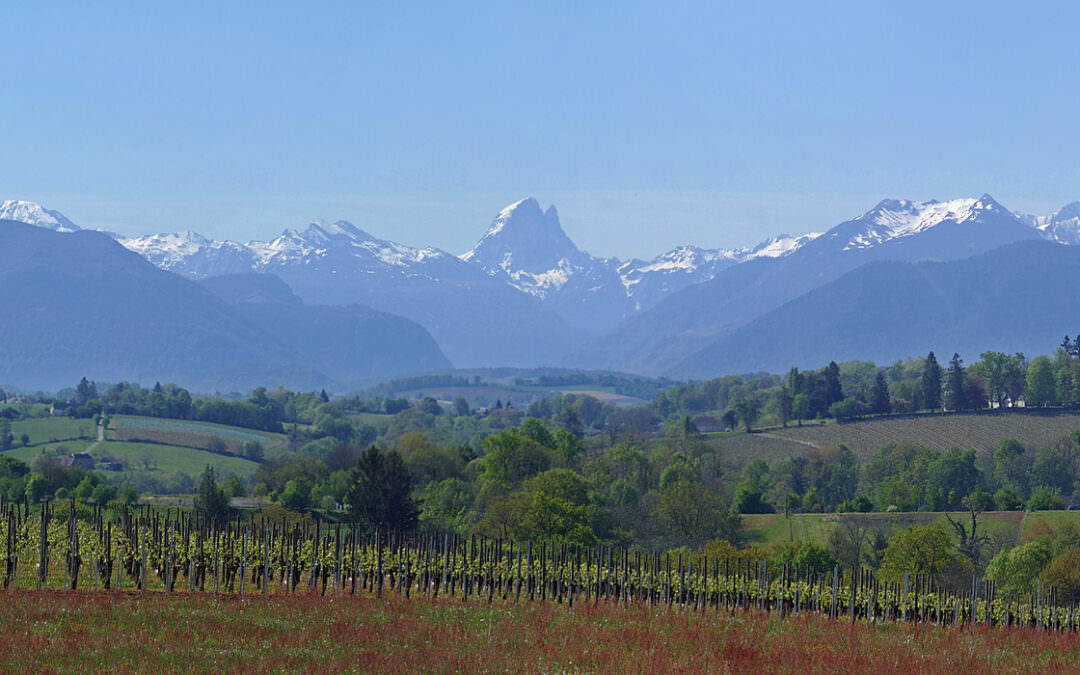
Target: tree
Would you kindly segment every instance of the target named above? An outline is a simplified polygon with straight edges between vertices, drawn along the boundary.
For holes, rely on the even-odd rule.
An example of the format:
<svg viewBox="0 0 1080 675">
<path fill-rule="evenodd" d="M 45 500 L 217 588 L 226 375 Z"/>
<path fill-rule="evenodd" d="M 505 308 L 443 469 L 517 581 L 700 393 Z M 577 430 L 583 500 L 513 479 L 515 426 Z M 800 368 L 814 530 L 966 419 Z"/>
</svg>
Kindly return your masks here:
<svg viewBox="0 0 1080 675">
<path fill-rule="evenodd" d="M 1056 391 L 1056 385 L 1051 362 L 1047 356 L 1039 356 L 1032 360 L 1027 372 L 1025 395 L 1025 402 L 1027 406 L 1045 406 L 1054 402 Z"/>
<path fill-rule="evenodd" d="M 940 523 L 927 526 L 913 526 L 893 537 L 885 551 L 881 572 L 883 578 L 894 582 L 902 580 L 908 571 L 912 576 L 925 575 L 935 578 L 939 583 L 944 579 L 945 573 L 962 567 L 947 533 Z"/>
<path fill-rule="evenodd" d="M 29 477 L 26 483 L 25 492 L 27 499 L 32 503 L 37 503 L 44 499 L 47 493 L 48 485 L 44 476 L 40 473 L 32 473 Z"/>
<path fill-rule="evenodd" d="M 700 545 L 715 538 L 725 539 L 734 543 L 741 539 L 741 522 L 738 515 L 724 508 L 722 499 L 700 483 L 681 480 L 666 486 L 660 494 L 653 512 L 654 516 L 667 525 L 680 541 L 693 546 Z"/>
<path fill-rule="evenodd" d="M 1080 547 L 1073 545 L 1065 549 L 1046 566 L 1041 575 L 1042 581 L 1046 584 L 1056 589 L 1059 599 L 1072 603 L 1080 601 Z"/>
<path fill-rule="evenodd" d="M 86 377 L 82 377 L 76 388 L 74 402 L 77 407 L 85 406 L 88 401 L 94 399 L 98 396 L 95 384 L 88 381 Z"/>
<path fill-rule="evenodd" d="M 453 402 L 453 407 L 455 415 L 459 417 L 469 416 L 470 412 L 470 408 L 467 400 L 463 397 L 459 396 Z"/>
<path fill-rule="evenodd" d="M 737 416 L 744 425 L 748 433 L 752 431 L 752 427 L 757 421 L 760 410 L 760 403 L 755 393 L 748 397 L 744 397 L 736 401 L 734 409 Z"/>
<path fill-rule="evenodd" d="M 778 396 L 778 405 L 782 426 L 786 428 L 787 423 L 792 419 L 794 398 L 786 387 L 780 389 Z"/>
<path fill-rule="evenodd" d="M 800 393 L 795 396 L 793 402 L 793 413 L 798 422 L 799 426 L 801 426 L 803 420 L 809 417 L 810 409 L 810 403 L 808 395 L 804 393 Z"/>
<path fill-rule="evenodd" d="M 933 351 L 931 351 L 926 358 L 924 365 L 922 376 L 922 400 L 924 408 L 937 411 L 941 409 L 941 382 L 942 370 L 936 359 Z"/>
<path fill-rule="evenodd" d="M 419 508 L 411 496 L 412 480 L 399 454 L 394 450 L 384 453 L 373 445 L 362 453 L 350 475 L 350 484 L 346 494 L 349 514 L 354 523 L 369 528 L 387 528 L 407 531 L 415 528 L 419 512 Z"/>
<path fill-rule="evenodd" d="M 978 518 L 986 507 L 993 505 L 993 501 L 989 494 L 976 491 L 963 500 L 970 513 L 971 522 L 970 531 L 962 522 L 954 521 L 949 514 L 945 513 L 946 518 L 957 534 L 959 542 L 957 546 L 958 551 L 970 561 L 974 567 L 978 566 L 983 550 L 990 542 L 990 536 L 977 534 Z"/>
<path fill-rule="evenodd" d="M 442 408 L 436 399 L 432 397 L 425 397 L 421 402 L 420 409 L 427 414 L 436 415 L 442 415 Z"/>
<path fill-rule="evenodd" d="M 958 353 L 954 353 L 949 366 L 946 381 L 946 396 L 945 407 L 950 410 L 963 410 L 966 406 L 965 387 L 966 373 Z"/>
<path fill-rule="evenodd" d="M 1060 489 L 1047 486 L 1039 486 L 1033 489 L 1031 498 L 1028 502 L 1027 507 L 1029 511 L 1050 510 L 1060 510 L 1064 508 L 1064 500 L 1062 499 Z"/>
<path fill-rule="evenodd" d="M 828 551 L 847 568 L 861 566 L 866 561 L 871 532 L 865 519 L 857 517 L 847 516 L 841 518 L 831 533 L 828 542 Z"/>
<path fill-rule="evenodd" d="M 311 507 L 312 485 L 306 478 L 298 477 L 287 482 L 284 490 L 279 497 L 280 504 L 291 511 L 303 511 Z"/>
<path fill-rule="evenodd" d="M 228 498 L 222 488 L 218 485 L 215 470 L 211 465 L 207 465 L 203 473 L 199 484 L 198 491 L 194 498 L 194 507 L 197 512 L 207 519 L 220 525 L 225 523 L 229 517 L 229 509 Z"/>
<path fill-rule="evenodd" d="M 871 412 L 878 414 L 885 414 L 890 412 L 890 394 L 888 384 L 884 370 L 879 369 L 876 375 L 874 384 L 871 390 L 870 403 Z"/>
<path fill-rule="evenodd" d="M 1006 597 L 1029 594 L 1035 590 L 1035 584 L 1046 565 L 1053 559 L 1053 553 L 1048 543 L 1039 539 L 1000 553 L 993 558 L 987 568 L 986 575 L 1000 586 L 1001 594 Z"/>
<path fill-rule="evenodd" d="M 264 448 L 258 441 L 245 441 L 242 445 L 242 451 L 245 457 L 257 462 L 261 462 L 264 457 Z"/>
<path fill-rule="evenodd" d="M 840 370 L 838 365 L 835 361 L 831 361 L 824 371 L 824 375 L 826 387 L 826 394 L 825 407 L 827 408 L 833 404 L 843 400 L 844 396 L 840 380 Z"/>
</svg>

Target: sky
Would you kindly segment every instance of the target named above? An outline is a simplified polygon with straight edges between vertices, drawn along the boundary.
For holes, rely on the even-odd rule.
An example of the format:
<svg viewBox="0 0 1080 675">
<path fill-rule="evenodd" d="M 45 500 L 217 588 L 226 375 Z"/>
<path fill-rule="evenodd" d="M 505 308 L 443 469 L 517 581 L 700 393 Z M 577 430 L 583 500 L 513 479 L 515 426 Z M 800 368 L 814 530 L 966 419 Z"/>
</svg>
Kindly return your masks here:
<svg viewBox="0 0 1080 675">
<path fill-rule="evenodd" d="M 774 234 L 819 231 L 867 211 L 883 198 L 945 199 L 989 193 L 1008 208 L 1042 214 L 1080 198 L 1079 57 L 1074 31 L 1080 12 L 1072 3 L 912 2 L 805 3 L 639 2 L 280 3 L 267 0 L 248 3 L 7 3 L 0 10 L 0 199 L 35 200 L 82 225 L 134 234 L 191 229 L 216 238 L 267 239 L 318 217 L 352 222 L 379 237 L 461 253 L 473 245 L 502 206 L 529 195 L 558 208 L 565 231 L 593 255 L 648 258 L 680 244 L 727 248 L 750 245 Z"/>
</svg>

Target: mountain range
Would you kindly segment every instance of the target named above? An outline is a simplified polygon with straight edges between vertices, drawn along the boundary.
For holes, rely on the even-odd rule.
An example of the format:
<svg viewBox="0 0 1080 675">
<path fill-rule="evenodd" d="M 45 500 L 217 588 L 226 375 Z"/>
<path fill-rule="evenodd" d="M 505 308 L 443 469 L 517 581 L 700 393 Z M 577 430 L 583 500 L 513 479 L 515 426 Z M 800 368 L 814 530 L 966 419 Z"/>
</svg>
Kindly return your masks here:
<svg viewBox="0 0 1080 675">
<path fill-rule="evenodd" d="M 774 237 L 757 246 L 740 249 L 706 249 L 683 245 L 647 261 L 596 257 L 578 248 L 562 228 L 555 207 L 543 209 L 534 198 L 523 199 L 501 210 L 472 249 L 459 256 L 433 248 L 418 248 L 380 239 L 347 222 L 315 220 L 303 230 L 287 230 L 271 241 L 215 241 L 192 232 L 129 237 L 109 236 L 156 267 L 204 285 L 228 311 L 301 358 L 302 362 L 336 382 L 386 372 L 368 362 L 339 367 L 349 350 L 320 341 L 319 335 L 352 333 L 349 339 L 363 341 L 362 331 L 395 315 L 428 331 L 438 347 L 420 349 L 422 337 L 362 350 L 385 371 L 401 372 L 447 367 L 554 365 L 697 378 L 755 369 L 783 370 L 792 365 L 817 366 L 811 351 L 794 349 L 799 326 L 789 326 L 792 348 L 766 349 L 759 326 L 812 322 L 807 307 L 869 349 L 859 351 L 888 359 L 926 352 L 916 345 L 902 348 L 866 331 L 853 314 L 846 284 L 869 284 L 858 273 L 895 274 L 902 293 L 912 264 L 953 263 L 1038 239 L 1051 242 L 1030 255 L 1080 243 L 1080 203 L 1071 204 L 1048 216 L 1017 215 L 986 195 L 977 198 L 931 201 L 884 200 L 867 212 L 821 233 Z M 86 234 L 61 214 L 29 202 L 0 202 L 0 219 L 18 220 L 68 236 Z M 938 331 L 917 315 L 910 318 L 932 345 Z M 828 288 L 833 297 L 849 299 L 842 308 L 821 299 Z M 1032 335 L 1029 345 L 1060 337 Z M 845 352 L 827 358 L 849 358 Z"/>
<path fill-rule="evenodd" d="M 256 386 L 280 384 L 296 388 L 348 389 L 354 379 L 444 368 L 450 365 L 426 329 L 406 319 L 362 307 L 307 307 L 286 288 L 276 288 L 261 298 L 240 295 L 238 282 L 225 279 L 205 286 L 158 268 L 101 232 L 36 227 L 0 218 L 0 286 L 5 290 L 0 323 L 0 382 L 31 388 L 62 388 L 85 376 L 98 381 L 177 382 L 201 391 L 244 391 Z"/>
</svg>

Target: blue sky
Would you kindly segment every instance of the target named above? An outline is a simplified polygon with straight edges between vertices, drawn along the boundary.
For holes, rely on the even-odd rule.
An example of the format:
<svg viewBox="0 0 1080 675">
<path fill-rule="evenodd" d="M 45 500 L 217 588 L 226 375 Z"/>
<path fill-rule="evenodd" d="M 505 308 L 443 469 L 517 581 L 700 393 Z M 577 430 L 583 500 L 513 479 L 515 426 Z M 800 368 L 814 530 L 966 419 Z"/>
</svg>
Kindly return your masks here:
<svg viewBox="0 0 1080 675">
<path fill-rule="evenodd" d="M 107 3 L 10 3 L 1 10 L 0 198 L 31 199 L 60 210 L 80 224 L 136 233 L 193 229 L 217 238 L 266 238 L 314 218 L 347 219 L 381 237 L 461 252 L 472 246 L 501 206 L 528 194 L 557 205 L 569 236 L 593 254 L 648 257 L 681 243 L 728 247 L 751 244 L 773 233 L 820 230 L 867 210 L 883 197 L 941 199 L 990 193 L 1009 208 L 1043 213 L 1080 198 L 1079 53 L 1074 32 L 1080 13 L 1067 3 L 558 3 L 175 3 L 167 7 Z"/>
</svg>

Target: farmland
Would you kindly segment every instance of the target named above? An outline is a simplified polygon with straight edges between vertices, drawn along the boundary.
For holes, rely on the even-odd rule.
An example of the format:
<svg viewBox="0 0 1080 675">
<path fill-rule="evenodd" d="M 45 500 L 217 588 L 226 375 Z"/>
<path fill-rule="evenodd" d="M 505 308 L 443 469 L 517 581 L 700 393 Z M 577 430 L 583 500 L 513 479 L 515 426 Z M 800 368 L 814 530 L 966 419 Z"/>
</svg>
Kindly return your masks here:
<svg viewBox="0 0 1080 675">
<path fill-rule="evenodd" d="M 758 612 L 686 612 L 611 604 L 567 606 L 552 603 L 521 605 L 412 600 L 363 596 L 332 600 L 309 594 L 241 599 L 235 596 L 95 593 L 16 592 L 0 602 L 0 619 L 7 628 L 0 637 L 0 663 L 13 672 L 498 672 L 875 672 L 879 673 L 958 672 L 1070 672 L 1080 668 L 1078 635 L 1022 629 L 941 629 L 915 624 L 850 625 L 810 614 L 784 619 Z"/>
<path fill-rule="evenodd" d="M 91 439 L 96 438 L 96 427 L 93 420 L 68 418 L 64 417 L 56 418 L 47 417 L 18 420 L 12 423 L 12 433 L 17 440 L 24 434 L 28 435 L 30 444 L 35 445 L 75 439 Z"/>
<path fill-rule="evenodd" d="M 726 454 L 740 463 L 759 457 L 768 462 L 803 453 L 808 449 L 842 443 L 855 452 L 860 461 L 868 461 L 882 447 L 890 443 L 910 441 L 939 450 L 954 448 L 974 449 L 982 453 L 992 452 L 1004 438 L 1014 438 L 1029 448 L 1050 446 L 1080 428 L 1080 413 L 1059 411 L 1018 411 L 994 413 L 958 413 L 930 415 L 885 417 L 839 424 L 835 423 L 771 428 L 750 434 L 742 433 L 709 434 L 711 440 Z"/>
<path fill-rule="evenodd" d="M 242 476 L 250 475 L 258 467 L 257 463 L 243 458 L 217 454 L 189 447 L 125 442 L 106 441 L 98 445 L 92 453 L 96 458 L 113 457 L 124 457 L 127 471 L 153 471 L 168 475 L 183 473 L 196 477 L 210 464 L 221 477 L 231 474 Z"/>
<path fill-rule="evenodd" d="M 287 451 L 287 441 L 284 435 L 195 421 L 126 416 L 116 416 L 111 419 L 110 438 L 119 441 L 146 441 L 195 448 L 208 449 L 215 440 L 224 443 L 229 452 L 240 455 L 244 442 L 257 442 L 264 446 L 266 457 L 273 457 Z"/>
</svg>

